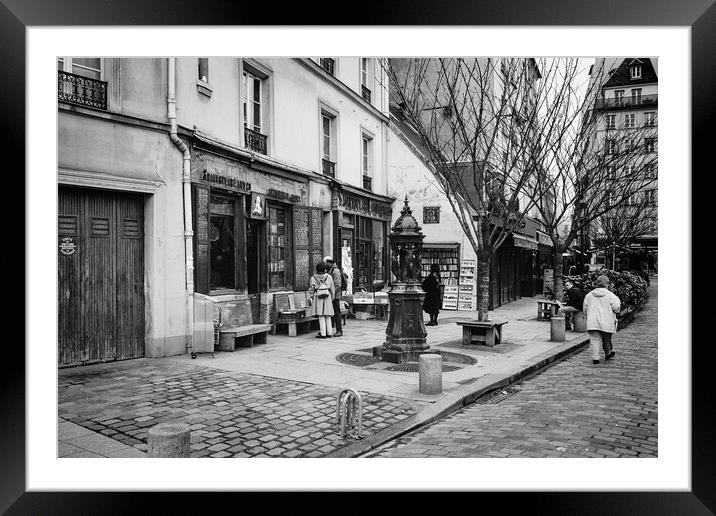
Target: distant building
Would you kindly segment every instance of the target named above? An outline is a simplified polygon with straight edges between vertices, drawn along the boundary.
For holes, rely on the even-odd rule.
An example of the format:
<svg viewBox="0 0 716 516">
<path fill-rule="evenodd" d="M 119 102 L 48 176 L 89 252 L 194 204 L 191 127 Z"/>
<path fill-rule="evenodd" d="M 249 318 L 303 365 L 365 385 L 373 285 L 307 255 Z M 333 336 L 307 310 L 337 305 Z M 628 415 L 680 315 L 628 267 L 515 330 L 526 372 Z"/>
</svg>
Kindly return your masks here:
<svg viewBox="0 0 716 516">
<path fill-rule="evenodd" d="M 388 195 L 387 144 L 389 118 L 387 82 L 379 58 L 244 58 L 222 57 L 140 58 L 65 58 L 58 58 L 58 124 L 59 366 L 181 354 L 190 349 L 195 325 L 194 293 L 216 306 L 230 311 L 234 303 L 250 301 L 253 322 L 270 322 L 275 292 L 304 291 L 317 262 L 332 254 L 353 279 L 350 288 L 370 288 L 388 280 L 385 265 L 393 198 Z"/>
<path fill-rule="evenodd" d="M 594 148 L 606 154 L 618 155 L 622 150 L 630 151 L 629 157 L 623 160 L 615 159 L 616 164 L 609 173 L 616 185 L 627 167 L 637 167 L 642 173 L 642 181 L 634 185 L 642 190 L 631 197 L 626 203 L 616 209 L 612 216 L 626 217 L 638 210 L 646 214 L 647 219 L 640 222 L 638 230 L 626 249 L 611 250 L 617 264 L 611 264 L 610 251 L 601 250 L 595 253 L 591 261 L 617 268 L 647 266 L 653 271 L 658 267 L 658 223 L 656 206 L 658 201 L 658 86 L 657 60 L 649 58 L 597 58 L 592 68 L 590 84 L 597 82 L 597 92 L 593 109 Z M 603 237 L 597 224 L 593 224 L 589 235 L 594 242 Z M 620 264 L 618 256 L 627 250 L 626 255 Z M 605 166 L 609 167 L 609 160 L 605 160 Z"/>
</svg>

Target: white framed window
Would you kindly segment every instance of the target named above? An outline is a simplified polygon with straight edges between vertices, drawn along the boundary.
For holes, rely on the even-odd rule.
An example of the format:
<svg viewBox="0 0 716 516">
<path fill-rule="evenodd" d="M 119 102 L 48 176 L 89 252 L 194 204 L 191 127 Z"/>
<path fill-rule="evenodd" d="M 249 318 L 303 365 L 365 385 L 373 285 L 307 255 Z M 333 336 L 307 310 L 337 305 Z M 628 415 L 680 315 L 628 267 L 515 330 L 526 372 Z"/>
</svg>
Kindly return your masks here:
<svg viewBox="0 0 716 516">
<path fill-rule="evenodd" d="M 653 179 L 656 178 L 656 166 L 653 164 L 647 164 L 645 168 L 645 177 L 649 179 Z"/>
<path fill-rule="evenodd" d="M 616 104 L 617 105 L 621 105 L 623 101 L 624 93 L 625 90 L 615 90 L 614 92 L 614 96 Z"/>
<path fill-rule="evenodd" d="M 657 203 L 656 190 L 654 189 L 650 189 L 645 191 L 645 195 L 646 201 L 648 204 L 653 205 Z"/>
<path fill-rule="evenodd" d="M 320 135 L 321 137 L 320 150 L 323 174 L 331 177 L 335 177 L 335 171 L 337 159 L 337 137 L 338 133 L 337 128 L 337 113 L 329 109 L 322 106 L 320 112 Z"/>
<path fill-rule="evenodd" d="M 616 154 L 616 141 L 613 139 L 606 139 L 605 142 L 605 153 L 611 155 Z"/>
<path fill-rule="evenodd" d="M 635 88 L 631 90 L 632 105 L 637 105 L 641 104 L 641 100 L 642 90 L 641 88 Z"/>
<path fill-rule="evenodd" d="M 363 176 L 373 176 L 373 166 L 372 162 L 373 156 L 373 138 L 366 134 L 363 134 L 361 138 L 361 168 Z"/>
<path fill-rule="evenodd" d="M 263 82 L 261 78 L 254 75 L 248 71 L 243 71 L 243 114 L 244 128 L 249 129 L 258 133 L 262 133 L 262 96 Z"/>
<path fill-rule="evenodd" d="M 631 79 L 638 79 L 642 77 L 642 70 L 641 65 L 634 65 L 630 67 L 630 71 Z"/>
<path fill-rule="evenodd" d="M 85 77 L 92 79 L 103 80 L 103 58 L 82 58 L 60 57 L 57 60 L 58 71 L 62 71 Z"/>
<path fill-rule="evenodd" d="M 625 141 L 625 148 L 627 151 L 631 151 L 635 149 L 637 144 L 635 138 L 626 138 Z"/>
<path fill-rule="evenodd" d="M 372 58 L 360 58 L 360 93 L 364 100 L 371 104 L 372 101 L 372 91 L 374 88 L 374 62 Z"/>
<path fill-rule="evenodd" d="M 633 165 L 626 165 L 624 168 L 625 172 L 625 176 L 627 179 L 631 177 L 633 174 L 635 169 Z"/>
<path fill-rule="evenodd" d="M 645 152 L 649 153 L 653 153 L 656 152 L 656 138 L 651 137 L 649 138 L 645 138 Z"/>
<path fill-rule="evenodd" d="M 197 73 L 198 71 L 197 79 L 205 83 L 209 83 L 209 62 L 208 58 L 198 58 L 198 68 Z"/>
<path fill-rule="evenodd" d="M 650 127 L 655 127 L 656 125 L 656 121 L 657 113 L 655 112 L 646 112 L 645 115 L 645 126 Z"/>
<path fill-rule="evenodd" d="M 616 115 L 612 114 L 607 114 L 605 118 L 606 122 L 606 129 L 615 129 L 616 125 L 615 121 Z"/>
<path fill-rule="evenodd" d="M 616 167 L 613 165 L 608 165 L 606 168 L 607 178 L 608 180 L 612 180 L 616 179 Z"/>
<path fill-rule="evenodd" d="M 324 160 L 331 161 L 333 156 L 331 151 L 333 146 L 332 144 L 334 136 L 333 133 L 333 118 L 323 113 L 322 118 L 322 155 Z"/>
<path fill-rule="evenodd" d="M 635 123 L 635 114 L 633 113 L 629 113 L 625 114 L 625 120 L 624 127 L 627 128 L 634 128 L 636 124 Z"/>
</svg>

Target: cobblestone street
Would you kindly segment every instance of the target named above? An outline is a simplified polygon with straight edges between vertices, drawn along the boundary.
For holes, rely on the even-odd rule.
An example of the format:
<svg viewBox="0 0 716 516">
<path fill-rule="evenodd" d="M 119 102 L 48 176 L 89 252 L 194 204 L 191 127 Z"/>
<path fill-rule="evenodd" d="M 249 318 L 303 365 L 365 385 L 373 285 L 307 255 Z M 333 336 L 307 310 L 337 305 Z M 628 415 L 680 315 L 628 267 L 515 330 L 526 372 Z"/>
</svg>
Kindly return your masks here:
<svg viewBox="0 0 716 516">
<path fill-rule="evenodd" d="M 341 439 L 334 421 L 337 391 L 321 386 L 250 374 L 226 372 L 214 369 L 169 362 L 147 361 L 139 368 L 136 361 L 95 367 L 91 374 L 81 367 L 60 375 L 59 394 L 59 415 L 62 420 L 69 421 L 141 451 L 146 451 L 146 435 L 149 428 L 164 421 L 178 421 L 191 425 L 191 457 L 320 457 L 352 442 L 352 438 Z M 369 435 L 415 414 L 414 404 L 403 400 L 374 395 L 364 395 L 366 419 L 364 434 Z M 60 456 L 73 456 L 74 450 L 59 449 Z"/>
<path fill-rule="evenodd" d="M 651 284 L 649 301 L 633 322 L 614 336 L 615 358 L 593 366 L 588 348 L 510 387 L 497 403 L 473 404 L 429 426 L 401 438 L 367 455 L 373 457 L 608 457 L 657 457 L 657 287 L 655 278 Z M 513 388 L 518 392 L 511 394 Z"/>
</svg>

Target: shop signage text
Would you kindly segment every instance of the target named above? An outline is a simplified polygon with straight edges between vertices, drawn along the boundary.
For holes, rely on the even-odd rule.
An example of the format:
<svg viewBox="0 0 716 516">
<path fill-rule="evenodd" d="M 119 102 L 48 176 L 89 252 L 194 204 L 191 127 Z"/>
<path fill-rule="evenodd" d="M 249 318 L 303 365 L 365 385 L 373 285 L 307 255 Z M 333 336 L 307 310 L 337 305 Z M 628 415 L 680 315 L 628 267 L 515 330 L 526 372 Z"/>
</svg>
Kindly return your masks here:
<svg viewBox="0 0 716 516">
<path fill-rule="evenodd" d="M 210 183 L 248 192 L 251 191 L 251 183 L 239 180 L 239 179 L 214 173 L 210 173 L 204 170 L 202 176 L 202 180 Z"/>
<path fill-rule="evenodd" d="M 292 203 L 300 203 L 302 199 L 300 195 L 289 194 L 288 192 L 280 191 L 269 187 L 267 195 L 273 198 L 282 200 L 286 200 Z"/>
<path fill-rule="evenodd" d="M 392 209 L 390 204 L 374 200 L 368 198 L 364 198 L 348 194 L 343 192 L 338 192 L 338 205 L 346 210 L 350 210 L 364 214 L 371 214 L 380 218 L 389 220 L 392 214 Z"/>
</svg>

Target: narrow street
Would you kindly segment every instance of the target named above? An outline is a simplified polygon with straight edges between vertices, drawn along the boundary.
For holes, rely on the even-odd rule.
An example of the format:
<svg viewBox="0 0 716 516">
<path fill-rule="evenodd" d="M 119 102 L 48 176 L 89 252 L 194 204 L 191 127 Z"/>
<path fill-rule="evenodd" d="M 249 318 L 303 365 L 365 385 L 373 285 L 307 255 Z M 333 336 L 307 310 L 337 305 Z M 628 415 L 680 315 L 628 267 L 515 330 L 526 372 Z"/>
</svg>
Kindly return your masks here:
<svg viewBox="0 0 716 516">
<path fill-rule="evenodd" d="M 587 348 L 556 364 L 503 390 L 505 392 L 490 399 L 486 397 L 446 418 L 369 453 L 366 457 L 416 458 L 439 457 L 656 457 L 658 448 L 657 393 L 657 281 L 652 278 L 648 303 L 632 323 L 616 334 L 613 341 L 616 355 L 611 361 L 593 365 Z"/>
</svg>

